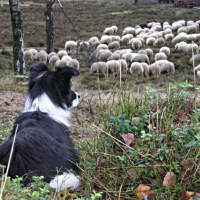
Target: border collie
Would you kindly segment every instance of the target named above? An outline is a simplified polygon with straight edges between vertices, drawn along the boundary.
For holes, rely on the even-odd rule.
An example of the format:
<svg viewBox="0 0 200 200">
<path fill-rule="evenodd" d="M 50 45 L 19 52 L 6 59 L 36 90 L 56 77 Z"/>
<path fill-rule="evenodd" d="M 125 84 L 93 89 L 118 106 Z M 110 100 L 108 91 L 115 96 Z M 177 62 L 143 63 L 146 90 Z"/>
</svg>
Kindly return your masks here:
<svg viewBox="0 0 200 200">
<path fill-rule="evenodd" d="M 25 108 L 21 115 L 16 119 L 12 133 L 10 137 L 0 148 L 0 164 L 7 166 L 15 134 L 14 150 L 13 152 L 8 175 L 13 178 L 17 175 L 22 176 L 24 185 L 30 184 L 32 176 L 44 176 L 44 181 L 49 183 L 50 187 L 56 190 L 62 190 L 66 188 L 75 189 L 79 186 L 80 178 L 76 174 L 78 171 L 77 163 L 79 162 L 79 158 L 78 151 L 75 146 L 70 137 L 69 123 L 66 119 L 70 117 L 69 109 L 78 105 L 78 100 L 80 97 L 78 94 L 71 90 L 71 76 L 79 76 L 79 71 L 70 67 L 65 67 L 55 72 L 49 71 L 47 67 L 44 63 L 38 63 L 31 66 L 30 70 L 28 94 L 25 103 Z"/>
</svg>

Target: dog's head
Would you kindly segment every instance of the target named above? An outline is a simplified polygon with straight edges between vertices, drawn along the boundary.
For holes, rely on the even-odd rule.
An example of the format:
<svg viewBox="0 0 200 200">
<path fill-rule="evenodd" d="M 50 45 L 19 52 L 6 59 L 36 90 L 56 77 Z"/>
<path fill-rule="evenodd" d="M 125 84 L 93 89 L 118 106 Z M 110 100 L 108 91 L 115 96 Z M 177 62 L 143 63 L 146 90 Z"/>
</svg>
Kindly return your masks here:
<svg viewBox="0 0 200 200">
<path fill-rule="evenodd" d="M 38 110 L 46 112 L 54 106 L 49 105 L 52 104 L 56 107 L 67 110 L 78 105 L 78 99 L 81 97 L 77 93 L 71 90 L 71 80 L 72 76 L 77 76 L 80 74 L 79 71 L 74 68 L 70 67 L 66 67 L 59 69 L 55 72 L 48 70 L 47 66 L 43 63 L 38 63 L 30 66 L 29 87 L 29 91 L 26 102 L 25 107 L 25 111 L 29 111 Z"/>
</svg>

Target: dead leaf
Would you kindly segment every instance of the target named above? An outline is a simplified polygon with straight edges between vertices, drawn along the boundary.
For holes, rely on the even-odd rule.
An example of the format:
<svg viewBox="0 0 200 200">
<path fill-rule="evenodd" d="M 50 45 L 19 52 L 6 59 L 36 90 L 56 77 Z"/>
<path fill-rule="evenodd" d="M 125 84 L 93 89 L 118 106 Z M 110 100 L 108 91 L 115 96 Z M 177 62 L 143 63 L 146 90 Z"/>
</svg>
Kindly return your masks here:
<svg viewBox="0 0 200 200">
<path fill-rule="evenodd" d="M 153 194 L 153 191 L 150 190 L 150 187 L 143 184 L 140 184 L 136 190 L 136 194 L 140 200 L 147 199 L 148 195 Z"/>
<path fill-rule="evenodd" d="M 163 185 L 164 187 L 168 187 L 172 188 L 174 186 L 175 182 L 175 174 L 172 172 L 167 172 L 164 178 Z"/>
<path fill-rule="evenodd" d="M 189 191 L 183 191 L 182 194 L 182 200 L 196 200 L 200 199 L 200 193 L 197 193 Z"/>
<path fill-rule="evenodd" d="M 122 134 L 121 136 L 124 140 L 127 145 L 130 146 L 130 145 L 134 140 L 134 134 L 130 133 L 126 133 L 128 134 Z"/>
</svg>

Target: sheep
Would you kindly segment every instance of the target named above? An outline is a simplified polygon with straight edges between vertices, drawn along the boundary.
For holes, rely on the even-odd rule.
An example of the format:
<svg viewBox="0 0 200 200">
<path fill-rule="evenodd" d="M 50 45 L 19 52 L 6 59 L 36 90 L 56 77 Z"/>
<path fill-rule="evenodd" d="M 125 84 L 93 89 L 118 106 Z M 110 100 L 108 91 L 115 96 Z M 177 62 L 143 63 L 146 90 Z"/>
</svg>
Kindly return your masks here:
<svg viewBox="0 0 200 200">
<path fill-rule="evenodd" d="M 119 74 L 120 70 L 120 66 L 122 66 L 119 64 L 121 63 L 115 60 L 111 60 L 106 62 L 108 67 L 108 71 L 112 73 L 114 77 Z"/>
<path fill-rule="evenodd" d="M 158 65 L 160 67 L 162 64 L 170 62 L 167 60 L 157 60 L 159 61 L 155 61 L 154 64 Z"/>
<path fill-rule="evenodd" d="M 168 34 L 164 35 L 164 37 L 165 41 L 172 41 L 174 38 L 174 34 L 172 33 L 170 34 Z"/>
<path fill-rule="evenodd" d="M 165 42 L 164 38 L 160 37 L 155 40 L 153 45 L 156 46 L 160 46 L 165 44 Z"/>
<path fill-rule="evenodd" d="M 147 37 L 146 44 L 148 46 L 152 46 L 154 43 L 156 39 L 153 37 L 149 37 L 148 39 Z"/>
<path fill-rule="evenodd" d="M 180 42 L 175 45 L 175 49 L 176 51 L 180 51 L 182 45 L 183 46 L 187 44 L 187 43 L 183 41 L 181 42 Z"/>
<path fill-rule="evenodd" d="M 65 60 L 57 60 L 54 65 L 54 69 L 58 69 L 59 68 L 60 69 L 67 66 L 67 61 Z"/>
<path fill-rule="evenodd" d="M 34 60 L 37 60 L 46 64 L 47 62 L 48 55 L 46 51 L 42 50 L 39 52 L 34 56 L 33 57 Z"/>
<path fill-rule="evenodd" d="M 123 35 L 120 40 L 120 42 L 124 44 L 124 45 L 128 45 L 130 40 L 133 38 L 133 35 L 129 34 L 125 34 L 127 35 Z"/>
<path fill-rule="evenodd" d="M 147 55 L 147 52 L 144 50 L 139 50 L 138 52 L 139 54 L 143 54 Z"/>
<path fill-rule="evenodd" d="M 114 41 L 110 43 L 109 42 L 108 49 L 113 50 L 121 49 L 120 48 L 120 43 L 118 41 Z"/>
<path fill-rule="evenodd" d="M 186 45 L 179 46 L 179 50 L 186 53 L 191 53 L 192 55 L 192 51 L 196 54 L 200 53 L 199 52 L 199 48 L 197 44 L 184 44 Z"/>
<path fill-rule="evenodd" d="M 103 49 L 104 50 L 108 49 L 108 45 L 106 44 L 99 44 L 96 49 L 97 50 Z"/>
<path fill-rule="evenodd" d="M 149 48 L 145 49 L 145 51 L 146 51 L 149 58 L 149 59 L 153 58 L 153 50 Z"/>
<path fill-rule="evenodd" d="M 32 54 L 34 56 L 39 52 L 35 49 L 29 49 L 29 50 Z"/>
<path fill-rule="evenodd" d="M 141 63 L 137 62 L 133 62 L 131 65 L 130 69 L 129 70 L 131 75 L 136 76 L 136 77 L 143 76 L 144 70 Z"/>
<path fill-rule="evenodd" d="M 193 56 L 192 57 L 190 60 L 190 62 L 193 62 L 193 59 L 195 63 L 199 63 L 200 61 L 200 54 L 197 54 Z"/>
<path fill-rule="evenodd" d="M 187 27 L 185 26 L 181 26 L 183 27 L 180 27 L 177 31 L 178 34 L 182 32 L 188 33 L 187 32 Z"/>
<path fill-rule="evenodd" d="M 110 35 L 114 34 L 114 29 L 112 27 L 108 27 L 104 29 L 106 30 L 103 31 L 103 35 Z"/>
<path fill-rule="evenodd" d="M 54 56 L 51 56 L 49 60 L 49 64 L 55 72 L 56 69 L 55 64 L 57 60 L 61 60 L 60 59 L 57 55 L 52 55 Z"/>
<path fill-rule="evenodd" d="M 150 65 L 149 66 L 149 75 L 156 76 L 156 77 L 160 76 L 161 70 L 160 66 L 158 64 L 154 63 Z"/>
<path fill-rule="evenodd" d="M 110 27 L 114 30 L 114 34 L 116 34 L 118 30 L 118 27 L 114 25 Z"/>
<path fill-rule="evenodd" d="M 161 47 L 159 51 L 160 52 L 166 53 L 165 54 L 168 58 L 170 54 L 170 48 L 165 46 L 163 47 Z"/>
<path fill-rule="evenodd" d="M 128 53 L 132 53 L 132 50 L 130 49 L 119 49 L 121 50 L 117 50 L 113 53 L 119 53 L 120 55 L 121 58 L 123 54 Z"/>
<path fill-rule="evenodd" d="M 144 72 L 143 73 L 145 77 L 149 77 L 149 65 L 148 67 L 147 63 L 142 62 L 141 64 L 143 68 Z"/>
<path fill-rule="evenodd" d="M 187 37 L 187 34 L 183 32 L 181 32 L 181 33 L 177 35 L 177 36 L 173 38 L 172 43 L 176 43 L 174 44 L 179 43 L 181 42 L 184 41 L 186 42 L 187 40 L 186 35 Z"/>
<path fill-rule="evenodd" d="M 67 62 L 67 66 L 72 67 L 78 70 L 79 70 L 80 66 L 79 61 L 76 59 L 71 59 Z"/>
<path fill-rule="evenodd" d="M 130 34 L 135 35 L 135 33 L 136 29 L 133 27 L 127 27 L 122 31 L 122 35 Z"/>
<path fill-rule="evenodd" d="M 192 42 L 196 42 L 196 36 L 192 34 L 188 34 L 187 36 L 186 34 L 186 39 L 188 43 Z"/>
<path fill-rule="evenodd" d="M 167 60 L 167 57 L 165 53 L 163 52 L 158 52 L 160 53 L 156 53 L 155 56 L 155 61 L 162 60 Z"/>
<path fill-rule="evenodd" d="M 107 63 L 103 62 L 96 62 L 92 64 L 90 68 L 90 70 L 93 74 L 99 72 L 97 73 L 101 73 L 104 74 L 105 78 L 108 77 L 108 67 Z"/>
<path fill-rule="evenodd" d="M 31 51 L 30 50 L 26 50 L 25 52 L 24 50 L 24 55 L 25 63 L 31 62 L 33 59 L 33 55 Z"/>
<path fill-rule="evenodd" d="M 167 63 L 163 63 L 160 67 L 160 72 L 161 74 L 166 73 L 171 74 L 171 75 L 175 73 L 175 70 L 174 63 L 170 62 L 165 62 Z"/>
<path fill-rule="evenodd" d="M 196 72 L 200 71 L 200 65 L 199 65 L 195 67 L 194 68 L 194 72 Z"/>
<path fill-rule="evenodd" d="M 67 50 L 60 50 L 60 52 L 59 50 L 57 54 L 60 59 L 64 56 L 69 54 L 65 51 Z"/>
<path fill-rule="evenodd" d="M 195 25 L 191 25 L 186 27 L 187 29 L 187 33 L 193 33 L 197 32 L 197 26 Z"/>
<path fill-rule="evenodd" d="M 116 41 L 120 42 L 120 36 L 114 35 L 110 35 L 110 36 L 112 40 L 112 42 Z"/>
<path fill-rule="evenodd" d="M 81 43 L 80 41 L 79 47 L 79 51 L 81 52 L 85 52 L 83 51 L 89 52 L 90 50 L 90 43 L 87 41 L 83 41 Z"/>
<path fill-rule="evenodd" d="M 49 61 L 51 57 L 57 55 L 57 53 L 56 52 L 52 52 L 48 54 L 48 59 Z"/>
<path fill-rule="evenodd" d="M 63 56 L 61 60 L 67 65 L 67 62 L 72 59 L 70 56 L 66 55 L 64 56 Z"/>
<path fill-rule="evenodd" d="M 100 43 L 103 44 L 107 44 L 107 45 L 112 42 L 112 38 L 111 37 L 107 35 L 103 35 L 100 40 Z"/>
<path fill-rule="evenodd" d="M 90 51 L 94 51 L 97 47 L 100 43 L 101 44 L 100 40 L 96 37 L 94 36 L 95 37 L 91 37 L 88 41 L 88 42 L 90 45 Z"/>
<path fill-rule="evenodd" d="M 150 64 L 149 57 L 147 55 L 143 54 L 140 54 L 136 55 L 136 56 L 132 58 L 131 62 L 144 62 L 148 64 Z"/>
<path fill-rule="evenodd" d="M 116 52 L 112 53 L 113 54 L 109 57 L 108 57 L 107 61 L 110 60 L 119 60 L 120 58 L 120 54 L 121 53 Z"/>
<path fill-rule="evenodd" d="M 108 50 L 103 50 L 98 54 L 97 55 L 98 61 L 106 62 L 108 58 L 112 55 L 112 52 Z"/>
<path fill-rule="evenodd" d="M 77 44 L 77 42 L 75 41 L 70 41 L 72 40 L 68 41 L 65 43 L 65 50 L 68 52 L 66 53 L 72 54 L 76 52 Z"/>
<path fill-rule="evenodd" d="M 133 53 L 125 53 L 120 57 L 125 60 L 126 60 L 128 67 L 131 65 L 133 58 L 134 58 L 138 55 L 142 55 L 143 54 Z"/>
<path fill-rule="evenodd" d="M 119 59 L 118 62 L 120 63 L 121 69 L 121 73 L 123 73 L 127 74 L 128 69 L 127 62 L 123 59 Z"/>
<path fill-rule="evenodd" d="M 141 41 L 139 40 L 141 39 L 135 38 L 131 39 L 129 42 L 129 46 L 130 44 L 131 49 L 138 49 L 142 47 L 143 46 Z"/>
</svg>

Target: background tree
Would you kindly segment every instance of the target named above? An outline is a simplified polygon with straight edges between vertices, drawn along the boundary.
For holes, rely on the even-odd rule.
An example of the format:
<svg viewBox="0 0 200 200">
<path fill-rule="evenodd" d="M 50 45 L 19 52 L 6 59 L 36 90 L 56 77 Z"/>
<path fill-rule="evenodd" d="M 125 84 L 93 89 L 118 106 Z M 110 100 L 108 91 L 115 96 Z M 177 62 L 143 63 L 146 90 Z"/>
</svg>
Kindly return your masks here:
<svg viewBox="0 0 200 200">
<path fill-rule="evenodd" d="M 46 39 L 47 49 L 47 53 L 53 52 L 54 50 L 54 44 L 53 27 L 53 13 L 52 9 L 53 5 L 55 2 L 55 0 L 47 0 L 46 3 L 46 10 L 45 14 L 46 18 Z"/>
<path fill-rule="evenodd" d="M 26 71 L 26 69 L 24 59 L 24 35 L 22 27 L 22 23 L 20 6 L 19 5 L 18 0 L 9 0 L 10 11 L 11 15 L 12 26 L 13 36 L 13 59 L 14 71 L 16 75 L 25 75 Z"/>
</svg>

